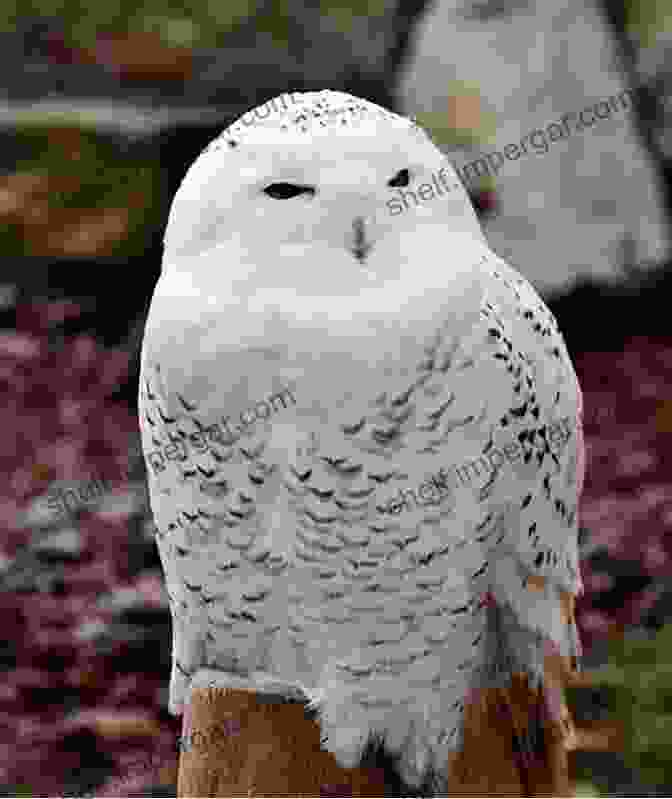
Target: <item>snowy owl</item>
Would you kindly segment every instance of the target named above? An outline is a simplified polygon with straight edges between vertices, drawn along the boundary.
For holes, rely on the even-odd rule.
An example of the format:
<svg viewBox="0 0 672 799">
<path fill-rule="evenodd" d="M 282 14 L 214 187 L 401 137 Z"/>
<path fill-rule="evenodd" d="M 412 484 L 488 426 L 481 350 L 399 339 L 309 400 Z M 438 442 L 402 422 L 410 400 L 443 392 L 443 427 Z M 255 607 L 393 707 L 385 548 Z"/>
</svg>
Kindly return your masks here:
<svg viewBox="0 0 672 799">
<path fill-rule="evenodd" d="M 327 91 L 285 94 L 241 117 L 206 148 L 189 169 L 172 203 L 164 239 L 164 258 L 144 334 L 139 397 L 140 424 L 153 514 L 173 619 L 173 660 L 169 709 L 187 716 L 190 692 L 205 685 L 303 697 L 319 721 L 324 748 L 344 768 L 357 768 L 367 743 L 377 737 L 398 760 L 399 773 L 409 785 L 420 786 L 430 773 L 449 781 L 448 756 L 462 747 L 465 709 L 487 686 L 507 686 L 516 672 L 543 688 L 545 656 L 552 651 L 577 668 L 580 646 L 570 604 L 582 590 L 577 551 L 577 508 L 584 472 L 580 387 L 555 319 L 528 282 L 489 249 L 463 185 L 444 156 L 415 122 L 347 93 Z M 426 183 L 444 187 L 440 195 L 391 215 L 389 200 Z"/>
</svg>

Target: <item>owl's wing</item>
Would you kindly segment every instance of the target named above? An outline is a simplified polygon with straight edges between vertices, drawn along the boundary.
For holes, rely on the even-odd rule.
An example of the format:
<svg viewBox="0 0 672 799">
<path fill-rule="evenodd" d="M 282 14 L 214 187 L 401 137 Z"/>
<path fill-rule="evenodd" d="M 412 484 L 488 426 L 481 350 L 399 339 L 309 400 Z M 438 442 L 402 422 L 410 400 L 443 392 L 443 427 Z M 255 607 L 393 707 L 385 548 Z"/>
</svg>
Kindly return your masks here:
<svg viewBox="0 0 672 799">
<path fill-rule="evenodd" d="M 278 465 L 267 449 L 273 419 L 258 418 L 247 427 L 223 421 L 224 406 L 231 397 L 231 386 L 220 379 L 227 369 L 220 369 L 214 379 L 220 390 L 198 390 L 198 383 L 180 379 L 180 354 L 172 347 L 156 347 L 146 338 L 143 354 L 139 398 L 140 423 L 158 546 L 170 600 L 173 622 L 173 666 L 170 691 L 170 711 L 179 715 L 193 674 L 206 666 L 236 675 L 264 668 L 267 635 L 272 635 L 270 605 L 278 596 L 270 591 L 287 567 L 286 561 L 272 553 L 264 543 L 279 485 Z M 272 403 L 291 403 L 290 394 L 275 394 Z M 193 366 L 185 359 L 181 365 L 186 375 Z M 220 406 L 220 413 L 214 415 L 212 408 Z M 236 386 L 236 375 L 230 375 L 232 384 Z M 258 397 L 250 398 L 251 407 Z"/>
<path fill-rule="evenodd" d="M 489 639 L 498 643 L 488 654 L 484 686 L 505 686 L 514 672 L 528 674 L 530 687 L 543 686 L 547 705 L 556 723 L 568 712 L 562 700 L 562 685 L 569 679 L 570 671 L 580 669 L 581 645 L 574 617 L 574 599 L 583 592 L 578 553 L 578 509 L 585 473 L 585 456 L 582 426 L 582 400 L 579 384 L 556 320 L 530 284 L 501 258 L 492 258 L 485 311 L 490 333 L 498 343 L 501 362 L 514 381 L 514 403 L 495 421 L 501 449 L 490 459 L 500 466 L 491 486 L 492 496 L 504 501 L 513 498 L 505 536 L 491 553 L 492 567 L 490 593 L 495 602 L 490 609 L 489 627 L 496 634 Z M 506 439 L 517 442 L 516 452 L 506 450 Z M 534 747 L 532 729 L 526 746 Z"/>
<path fill-rule="evenodd" d="M 544 580 L 551 590 L 544 593 L 545 600 L 525 588 L 518 598 L 518 580 L 504 576 L 509 560 L 502 558 L 501 585 L 498 589 L 517 610 L 523 620 L 560 644 L 564 638 L 550 622 L 549 608 L 556 605 L 557 590 L 576 595 L 583 591 L 578 559 L 578 508 L 585 472 L 581 390 L 561 333 L 553 315 L 526 279 L 516 272 L 501 258 L 493 258 L 485 313 L 493 335 L 500 344 L 502 360 L 513 379 L 516 402 L 498 421 L 499 427 L 517 440 L 520 454 L 512 465 L 506 456 L 493 488 L 495 495 L 504 496 L 513 489 L 510 479 L 528 463 L 536 470 L 530 472 L 528 487 L 512 520 L 516 525 L 507 538 L 507 544 L 522 575 Z M 557 613 L 552 616 L 559 625 Z"/>
</svg>

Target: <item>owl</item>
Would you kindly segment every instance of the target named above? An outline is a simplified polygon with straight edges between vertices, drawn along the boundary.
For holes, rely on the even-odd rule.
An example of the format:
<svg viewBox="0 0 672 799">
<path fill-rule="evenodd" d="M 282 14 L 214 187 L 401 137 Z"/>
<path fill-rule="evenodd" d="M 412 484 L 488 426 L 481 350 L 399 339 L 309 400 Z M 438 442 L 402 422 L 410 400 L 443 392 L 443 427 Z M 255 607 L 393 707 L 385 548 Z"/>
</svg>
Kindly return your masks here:
<svg viewBox="0 0 672 799">
<path fill-rule="evenodd" d="M 527 281 L 489 248 L 465 190 L 448 161 L 416 122 L 346 93 L 326 91 L 285 94 L 242 116 L 209 145 L 191 166 L 173 200 L 165 233 L 162 269 L 149 310 L 142 345 L 139 418 L 157 541 L 172 613 L 173 641 L 169 710 L 188 719 L 192 691 L 206 687 L 299 698 L 317 715 L 323 748 L 345 769 L 357 768 L 370 741 L 381 742 L 407 786 L 448 785 L 450 756 L 464 745 L 465 713 L 486 689 L 509 686 L 518 673 L 543 690 L 547 651 L 578 664 L 580 644 L 568 605 L 582 590 L 577 551 L 577 506 L 584 474 L 580 387 L 556 320 Z"/>
</svg>

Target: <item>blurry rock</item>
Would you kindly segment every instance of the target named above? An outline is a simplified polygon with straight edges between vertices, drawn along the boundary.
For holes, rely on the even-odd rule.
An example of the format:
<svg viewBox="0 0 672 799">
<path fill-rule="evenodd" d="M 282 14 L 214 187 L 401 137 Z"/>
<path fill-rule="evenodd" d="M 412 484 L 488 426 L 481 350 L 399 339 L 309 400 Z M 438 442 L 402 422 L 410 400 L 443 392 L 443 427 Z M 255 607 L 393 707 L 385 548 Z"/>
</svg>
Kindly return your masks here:
<svg viewBox="0 0 672 799">
<path fill-rule="evenodd" d="M 102 595 L 97 602 L 97 607 L 101 610 L 114 613 L 116 619 L 133 624 L 150 625 L 166 621 L 169 617 L 169 606 L 168 597 L 164 586 L 162 573 L 158 569 L 155 574 L 147 574 L 137 579 L 133 587 L 124 587 L 117 590 L 113 593 Z"/>
<path fill-rule="evenodd" d="M 123 487 L 113 487 L 110 492 L 103 499 L 95 513 L 99 517 L 110 520 L 129 517 L 133 518 L 140 512 L 145 510 L 144 498 L 145 486 L 137 483 Z M 131 518 L 128 523 L 131 524 Z"/>
<path fill-rule="evenodd" d="M 35 592 L 41 589 L 38 584 L 39 570 L 39 566 L 34 559 L 30 564 L 25 562 L 25 558 L 22 558 L 23 562 L 21 564 L 13 563 L 7 574 L 2 576 L 1 586 L 3 591 L 15 592 L 19 593 L 28 592 Z"/>
<path fill-rule="evenodd" d="M 94 640 L 105 634 L 108 630 L 108 624 L 99 619 L 84 622 L 75 630 L 74 635 L 77 640 L 86 641 Z"/>
<path fill-rule="evenodd" d="M 40 559 L 51 562 L 56 561 L 75 561 L 80 558 L 83 550 L 82 537 L 78 530 L 72 528 L 52 533 L 47 536 L 40 538 L 30 546 Z"/>
<path fill-rule="evenodd" d="M 18 295 L 18 291 L 15 285 L 8 283 L 2 283 L 0 286 L 0 311 L 6 311 L 15 307 Z"/>
<path fill-rule="evenodd" d="M 40 572 L 35 575 L 35 586 L 37 591 L 41 593 L 46 593 L 58 596 L 64 595 L 67 591 L 66 580 L 64 579 L 62 571 L 57 567 L 61 564 L 49 563 L 46 568 L 42 568 Z"/>
<path fill-rule="evenodd" d="M 625 95 L 626 81 L 617 51 L 596 1 L 562 0 L 558 3 L 511 0 L 466 3 L 451 0 L 431 5 L 418 24 L 412 51 L 396 91 L 400 109 L 428 127 L 465 180 L 494 175 L 501 212 L 490 217 L 484 228 L 493 250 L 511 262 L 545 294 L 565 289 L 582 276 L 602 277 L 613 282 L 623 281 L 625 268 L 639 263 L 648 268 L 669 254 L 669 235 L 662 202 L 661 181 L 636 134 L 633 100 Z M 463 104 L 465 128 L 474 125 L 465 150 L 464 133 L 448 115 L 454 95 L 480 97 L 478 115 L 471 104 Z M 597 113 L 578 114 L 603 100 Z M 478 158 L 498 150 L 501 161 L 494 154 L 489 162 Z"/>
<path fill-rule="evenodd" d="M 133 588 L 125 587 L 119 589 L 112 594 L 105 595 L 99 598 L 97 602 L 98 608 L 119 614 L 138 605 L 144 605 L 142 596 Z"/>
</svg>

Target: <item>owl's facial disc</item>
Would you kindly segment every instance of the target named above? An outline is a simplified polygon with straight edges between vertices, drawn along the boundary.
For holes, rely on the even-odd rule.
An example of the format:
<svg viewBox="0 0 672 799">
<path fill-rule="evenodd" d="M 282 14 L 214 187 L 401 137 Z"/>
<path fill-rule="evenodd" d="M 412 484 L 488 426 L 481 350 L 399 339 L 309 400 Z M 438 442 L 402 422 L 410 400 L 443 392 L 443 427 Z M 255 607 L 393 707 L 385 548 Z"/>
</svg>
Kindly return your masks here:
<svg viewBox="0 0 672 799">
<path fill-rule="evenodd" d="M 302 95 L 284 110 L 244 124 L 236 122 L 192 165 L 174 199 L 164 241 L 165 269 L 201 271 L 203 281 L 220 279 L 218 270 L 211 271 L 210 260 L 196 261 L 192 257 L 228 251 L 226 275 L 249 276 L 253 271 L 258 282 L 278 280 L 278 259 L 282 259 L 282 273 L 306 271 L 310 265 L 319 264 L 316 275 L 328 268 L 345 283 L 358 271 L 371 270 L 383 279 L 389 264 L 424 228 L 438 226 L 483 237 L 465 190 L 444 157 L 425 132 L 406 119 L 367 102 L 328 92 Z M 427 192 L 434 192 L 440 168 L 444 190 L 438 190 L 427 200 Z"/>
<path fill-rule="evenodd" d="M 342 140 L 331 140 L 323 153 L 304 144 L 279 167 L 275 166 L 257 183 L 262 205 L 265 228 L 269 234 L 273 228 L 281 246 L 311 246 L 318 249 L 325 242 L 335 253 L 339 251 L 360 265 L 368 262 L 376 246 L 384 237 L 393 235 L 399 223 L 388 218 L 385 202 L 391 190 L 409 186 L 417 176 L 424 173 L 423 153 L 404 151 L 405 138 L 381 153 L 372 143 L 372 135 L 354 140 L 349 148 Z M 395 166 L 402 158 L 407 159 L 408 166 Z"/>
</svg>

